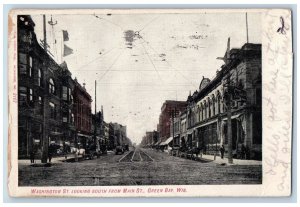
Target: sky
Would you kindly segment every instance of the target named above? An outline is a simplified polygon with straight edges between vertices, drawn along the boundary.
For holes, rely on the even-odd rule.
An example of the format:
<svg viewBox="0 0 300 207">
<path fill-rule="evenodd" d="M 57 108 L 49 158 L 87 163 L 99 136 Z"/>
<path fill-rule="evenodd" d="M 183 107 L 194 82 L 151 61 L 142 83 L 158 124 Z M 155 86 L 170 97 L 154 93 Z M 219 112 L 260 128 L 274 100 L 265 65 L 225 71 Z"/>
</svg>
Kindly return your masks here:
<svg viewBox="0 0 300 207">
<path fill-rule="evenodd" d="M 105 122 L 116 122 L 127 126 L 127 136 L 134 142 L 139 143 L 146 131 L 156 130 L 159 118 L 161 107 L 165 100 L 172 100 L 185 101 L 189 93 L 199 89 L 199 85 L 203 76 L 212 79 L 224 61 L 215 58 L 223 57 L 227 46 L 227 40 L 230 36 L 230 48 L 239 48 L 246 43 L 246 20 L 244 12 L 226 13 L 207 13 L 203 12 L 184 14 L 165 13 L 117 14 L 93 14 L 75 15 L 69 14 L 61 15 L 52 15 L 53 27 L 47 22 L 47 41 L 55 60 L 59 63 L 65 61 L 74 78 L 76 77 L 81 84 L 85 83 L 87 90 L 95 101 L 95 79 L 97 83 L 97 112 L 103 105 Z M 261 15 L 251 11 L 248 15 L 248 34 L 250 43 L 261 43 Z M 42 15 L 33 15 L 32 18 L 36 25 L 35 30 L 38 40 L 43 39 L 43 20 Z M 62 58 L 63 43 L 73 49 L 73 53 Z M 69 41 L 63 42 L 62 30 L 68 31 Z M 46 15 L 46 22 L 51 21 L 51 15 Z M 91 109 L 94 113 L 94 101 Z"/>
</svg>

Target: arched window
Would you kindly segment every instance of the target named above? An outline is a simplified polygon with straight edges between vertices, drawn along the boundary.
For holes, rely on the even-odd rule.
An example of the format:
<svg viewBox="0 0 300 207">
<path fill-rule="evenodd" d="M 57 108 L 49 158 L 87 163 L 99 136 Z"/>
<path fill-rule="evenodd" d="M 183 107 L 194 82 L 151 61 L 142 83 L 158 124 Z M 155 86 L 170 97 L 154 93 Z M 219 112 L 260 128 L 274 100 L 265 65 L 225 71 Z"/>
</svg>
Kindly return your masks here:
<svg viewBox="0 0 300 207">
<path fill-rule="evenodd" d="M 38 69 L 38 86 L 41 86 L 42 82 L 42 73 L 41 69 Z"/>
<path fill-rule="evenodd" d="M 217 113 L 220 114 L 221 112 L 221 96 L 219 91 L 218 90 L 217 97 Z"/>
<path fill-rule="evenodd" d="M 200 116 L 201 110 L 199 104 L 197 107 L 198 111 L 198 115 L 197 113 L 198 119 L 197 117 L 199 123 L 200 121 Z"/>
<path fill-rule="evenodd" d="M 207 118 L 207 104 L 205 100 L 204 102 L 204 115 L 203 120 Z"/>
<path fill-rule="evenodd" d="M 212 116 L 216 115 L 215 112 L 215 102 L 216 102 L 214 94 L 212 96 Z"/>
<path fill-rule="evenodd" d="M 54 82 L 52 78 L 50 78 L 49 81 L 49 93 L 55 94 L 55 87 Z"/>
<path fill-rule="evenodd" d="M 206 118 L 210 118 L 211 116 L 211 100 L 212 99 L 208 98 L 208 117 Z"/>
</svg>

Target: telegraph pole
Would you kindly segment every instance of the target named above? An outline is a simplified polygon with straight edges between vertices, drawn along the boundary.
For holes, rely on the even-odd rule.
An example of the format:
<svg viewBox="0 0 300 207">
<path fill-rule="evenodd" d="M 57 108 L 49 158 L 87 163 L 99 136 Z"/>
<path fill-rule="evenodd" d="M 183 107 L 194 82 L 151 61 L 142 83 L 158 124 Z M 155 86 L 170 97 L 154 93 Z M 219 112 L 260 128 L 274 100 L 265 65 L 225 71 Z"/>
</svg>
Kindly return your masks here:
<svg viewBox="0 0 300 207">
<path fill-rule="evenodd" d="M 249 43 L 248 30 L 248 22 L 247 11 L 246 13 L 246 31 L 247 39 L 247 43 Z"/>
<path fill-rule="evenodd" d="M 232 114 L 231 109 L 232 95 L 230 87 L 230 85 L 228 86 L 227 105 L 227 129 L 228 145 L 228 163 L 232 164 L 233 163 L 232 146 L 232 127 L 231 116 Z"/>
<path fill-rule="evenodd" d="M 47 114 L 48 110 L 47 105 L 48 107 L 48 92 L 47 88 L 48 68 L 49 64 L 47 58 L 46 60 L 44 60 L 43 80 L 44 95 L 43 102 L 43 122 L 42 127 L 43 132 L 42 149 L 42 153 L 41 162 L 43 163 L 47 163 L 48 153 L 49 139 L 47 135 L 48 128 L 47 130 L 48 124 L 48 118 Z M 47 16 L 43 15 L 43 29 L 44 39 L 43 43 L 44 47 L 45 55 L 47 55 L 47 44 L 46 25 L 46 17 Z"/>
<path fill-rule="evenodd" d="M 96 101 L 97 103 L 96 87 L 97 83 L 95 79 L 95 107 L 94 111 L 95 115 L 94 118 L 95 116 L 94 123 L 94 142 L 96 145 L 97 147 L 97 136 L 96 138 L 97 130 L 97 122 L 96 124 L 97 116 L 97 106 Z"/>
</svg>

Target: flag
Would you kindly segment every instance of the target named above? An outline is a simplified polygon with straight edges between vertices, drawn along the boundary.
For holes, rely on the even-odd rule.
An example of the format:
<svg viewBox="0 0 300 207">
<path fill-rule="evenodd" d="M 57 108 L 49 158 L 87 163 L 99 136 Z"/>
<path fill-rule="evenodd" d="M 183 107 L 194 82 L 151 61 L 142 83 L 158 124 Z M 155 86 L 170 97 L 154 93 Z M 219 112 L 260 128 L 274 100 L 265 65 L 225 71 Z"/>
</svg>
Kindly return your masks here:
<svg viewBox="0 0 300 207">
<path fill-rule="evenodd" d="M 66 45 L 64 43 L 64 54 L 63 55 L 64 57 L 69 55 L 72 54 L 73 54 L 73 49 L 72 49 Z"/>
<path fill-rule="evenodd" d="M 69 41 L 69 36 L 68 31 L 64 30 L 62 30 L 63 34 L 63 40 L 65 41 Z"/>
</svg>

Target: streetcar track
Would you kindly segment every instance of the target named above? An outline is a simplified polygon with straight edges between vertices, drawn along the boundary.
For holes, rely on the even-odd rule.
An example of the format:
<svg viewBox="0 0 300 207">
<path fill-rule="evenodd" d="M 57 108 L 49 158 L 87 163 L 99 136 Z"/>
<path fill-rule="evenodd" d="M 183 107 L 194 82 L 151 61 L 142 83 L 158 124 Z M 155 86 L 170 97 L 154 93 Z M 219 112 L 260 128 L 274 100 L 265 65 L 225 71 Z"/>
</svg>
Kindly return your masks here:
<svg viewBox="0 0 300 207">
<path fill-rule="evenodd" d="M 130 152 L 128 153 L 121 158 L 118 162 L 120 162 L 132 152 Z"/>
<path fill-rule="evenodd" d="M 130 161 L 131 162 L 133 162 L 133 159 L 135 155 L 136 152 L 136 148 L 133 153 L 133 155 Z"/>
<path fill-rule="evenodd" d="M 149 155 L 147 153 L 140 149 L 136 149 L 133 151 L 131 151 L 125 155 L 120 159 L 118 161 L 119 163 L 124 162 L 122 163 L 129 162 L 154 162 L 154 159 Z M 129 158 L 130 157 L 132 158 Z"/>
<path fill-rule="evenodd" d="M 143 160 L 141 154 L 141 152 L 139 152 L 140 158 L 140 162 L 144 161 Z"/>
</svg>

